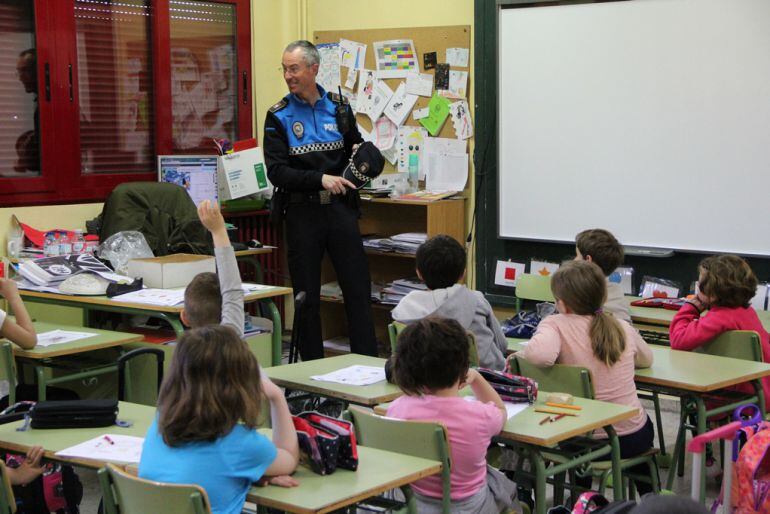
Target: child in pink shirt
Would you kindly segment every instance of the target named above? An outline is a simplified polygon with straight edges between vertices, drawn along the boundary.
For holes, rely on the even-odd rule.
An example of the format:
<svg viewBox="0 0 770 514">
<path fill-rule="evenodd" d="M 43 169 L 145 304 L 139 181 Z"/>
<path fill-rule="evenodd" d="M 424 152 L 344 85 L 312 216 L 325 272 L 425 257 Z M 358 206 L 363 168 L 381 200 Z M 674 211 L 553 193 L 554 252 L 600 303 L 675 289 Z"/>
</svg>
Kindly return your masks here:
<svg viewBox="0 0 770 514">
<path fill-rule="evenodd" d="M 647 344 L 627 322 L 617 319 L 602 308 L 607 296 L 606 278 L 598 266 L 588 261 L 570 261 L 562 266 L 552 277 L 551 286 L 559 313 L 547 317 L 540 323 L 536 332 L 524 350 L 516 354 L 516 358 L 521 358 L 541 367 L 549 367 L 556 363 L 586 367 L 591 372 L 595 399 L 633 407 L 638 411 L 634 417 L 613 425 L 618 435 L 622 458 L 631 458 L 644 452 L 653 446 L 654 432 L 652 423 L 642 406 L 636 392 L 634 377 L 636 367 L 650 367 L 654 356 Z M 649 484 L 637 482 L 637 489 L 640 495 L 651 491 Z M 579 485 L 590 488 L 590 477 Z M 596 437 L 606 437 L 606 432 L 597 430 Z M 648 471 L 643 464 L 638 472 L 645 475 Z"/>
<path fill-rule="evenodd" d="M 732 330 L 749 330 L 757 332 L 760 338 L 764 362 L 770 362 L 770 336 L 764 328 L 750 302 L 756 292 L 757 278 L 747 263 L 740 257 L 733 255 L 722 255 L 705 258 L 699 265 L 698 291 L 695 297 L 689 300 L 677 313 L 671 323 L 669 333 L 672 350 L 694 350 L 723 333 Z M 770 408 L 770 378 L 766 377 L 762 379 L 766 405 Z M 729 389 L 749 394 L 754 394 L 754 388 L 748 382 Z M 708 314 L 701 316 L 702 312 L 707 309 Z"/>
<path fill-rule="evenodd" d="M 393 358 L 393 379 L 406 394 L 393 402 L 387 413 L 389 417 L 411 420 L 433 421 L 442 423 L 447 429 L 450 449 L 452 513 L 497 514 L 504 508 L 520 508 L 515 498 L 516 486 L 501 473 L 486 464 L 486 452 L 493 436 L 499 434 L 507 419 L 506 410 L 500 397 L 483 377 L 474 369 L 469 369 L 469 347 L 466 332 L 457 321 L 443 318 L 430 317 L 410 323 L 400 334 L 397 349 Z M 416 481 L 412 486 L 418 502 L 418 511 L 422 514 L 441 513 L 442 484 L 440 474 Z M 459 395 L 459 390 L 467 384 L 472 389 L 477 401 L 467 401 Z"/>
</svg>

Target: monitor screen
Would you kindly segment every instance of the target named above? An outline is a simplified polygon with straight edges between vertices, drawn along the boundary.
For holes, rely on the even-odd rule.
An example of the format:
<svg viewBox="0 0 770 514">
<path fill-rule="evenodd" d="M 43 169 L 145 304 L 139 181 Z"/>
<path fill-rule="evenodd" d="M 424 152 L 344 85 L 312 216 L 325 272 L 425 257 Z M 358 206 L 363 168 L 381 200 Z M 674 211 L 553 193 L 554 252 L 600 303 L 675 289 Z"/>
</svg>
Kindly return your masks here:
<svg viewBox="0 0 770 514">
<path fill-rule="evenodd" d="M 216 203 L 218 199 L 217 188 L 217 157 L 209 155 L 160 155 L 158 159 L 158 182 L 166 182 L 180 185 L 187 190 L 196 206 L 206 199 Z"/>
</svg>

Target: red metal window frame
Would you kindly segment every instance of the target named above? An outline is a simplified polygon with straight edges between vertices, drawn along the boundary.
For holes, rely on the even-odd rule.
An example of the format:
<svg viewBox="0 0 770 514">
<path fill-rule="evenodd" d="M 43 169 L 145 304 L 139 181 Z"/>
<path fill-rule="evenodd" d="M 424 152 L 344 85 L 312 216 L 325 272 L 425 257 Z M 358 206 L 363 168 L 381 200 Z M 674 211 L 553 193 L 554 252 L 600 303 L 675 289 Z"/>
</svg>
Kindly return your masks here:
<svg viewBox="0 0 770 514">
<path fill-rule="evenodd" d="M 145 173 L 85 175 L 81 173 L 79 129 L 78 84 L 74 0 L 34 0 L 38 71 L 41 138 L 41 176 L 32 178 L 0 178 L 0 207 L 27 205 L 103 201 L 116 185 L 130 181 L 155 181 L 158 174 L 154 168 Z M 151 36 L 155 130 L 155 155 L 172 153 L 172 142 L 170 27 L 170 0 L 151 0 Z M 206 0 L 217 3 L 235 4 L 236 8 L 236 40 L 238 75 L 238 139 L 253 137 L 252 124 L 251 16 L 249 0 Z M 50 81 L 50 102 L 46 96 L 46 68 Z"/>
</svg>

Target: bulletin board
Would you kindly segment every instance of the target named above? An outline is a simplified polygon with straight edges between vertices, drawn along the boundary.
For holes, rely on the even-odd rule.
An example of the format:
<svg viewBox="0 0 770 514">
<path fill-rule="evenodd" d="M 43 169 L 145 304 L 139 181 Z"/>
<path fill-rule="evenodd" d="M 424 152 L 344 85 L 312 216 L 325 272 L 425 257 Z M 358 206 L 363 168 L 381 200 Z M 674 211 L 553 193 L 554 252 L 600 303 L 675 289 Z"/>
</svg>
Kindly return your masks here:
<svg viewBox="0 0 770 514">
<path fill-rule="evenodd" d="M 343 38 L 367 45 L 364 69 L 376 70 L 376 62 L 374 52 L 374 42 L 407 39 L 413 40 L 420 73 L 434 75 L 436 69 L 424 70 L 423 53 L 436 52 L 436 63 L 446 63 L 446 48 L 470 48 L 470 26 L 438 26 L 434 27 L 422 27 L 321 31 L 314 32 L 314 44 L 327 43 L 337 43 Z M 447 119 L 439 133 L 435 137 L 456 139 L 451 119 Z M 373 124 L 368 115 L 359 113 L 356 116 L 358 124 L 367 131 L 373 131 Z M 430 98 L 420 96 L 411 111 L 427 107 Z M 384 79 L 391 90 L 395 91 L 403 77 L 393 79 Z M 410 113 L 404 123 L 405 126 L 421 126 Z M 344 86 L 347 75 L 347 68 L 341 67 L 340 83 Z M 468 67 L 450 66 L 451 70 L 470 72 L 470 58 Z M 469 76 L 465 98 L 469 103 L 471 80 Z M 385 172 L 394 171 L 396 167 L 386 161 Z M 358 92 L 358 82 L 357 81 L 353 91 Z M 449 98 L 450 103 L 458 100 Z"/>
</svg>

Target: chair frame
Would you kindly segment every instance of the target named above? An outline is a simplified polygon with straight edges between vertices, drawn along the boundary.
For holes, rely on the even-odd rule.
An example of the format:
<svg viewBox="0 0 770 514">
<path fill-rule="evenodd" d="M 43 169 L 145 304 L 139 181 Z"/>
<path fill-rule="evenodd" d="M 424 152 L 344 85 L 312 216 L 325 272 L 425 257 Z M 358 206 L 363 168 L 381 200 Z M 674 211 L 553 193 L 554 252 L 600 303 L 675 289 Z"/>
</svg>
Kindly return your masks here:
<svg viewBox="0 0 770 514">
<path fill-rule="evenodd" d="M 519 276 L 517 280 L 517 284 L 515 289 L 516 303 L 515 307 L 517 312 L 521 311 L 522 300 L 527 300 L 555 302 L 550 286 L 551 278 L 550 274 L 545 276 L 525 273 Z"/>
</svg>

